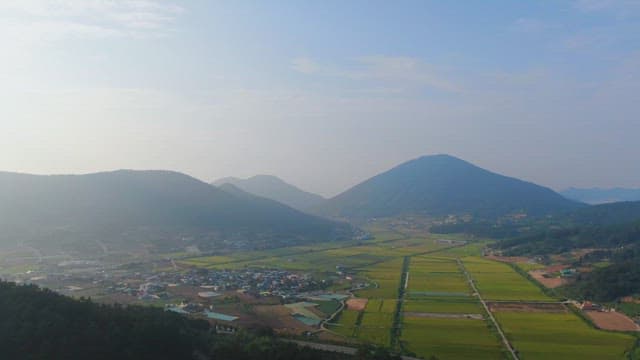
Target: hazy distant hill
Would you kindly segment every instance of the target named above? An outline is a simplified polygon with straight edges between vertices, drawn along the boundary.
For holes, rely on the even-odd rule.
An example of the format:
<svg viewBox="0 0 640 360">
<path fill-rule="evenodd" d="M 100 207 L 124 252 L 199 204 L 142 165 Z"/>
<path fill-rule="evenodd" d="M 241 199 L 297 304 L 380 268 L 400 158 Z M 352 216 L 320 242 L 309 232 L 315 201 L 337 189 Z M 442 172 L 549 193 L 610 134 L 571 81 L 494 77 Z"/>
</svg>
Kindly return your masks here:
<svg viewBox="0 0 640 360">
<path fill-rule="evenodd" d="M 570 199 L 590 204 L 599 204 L 626 201 L 640 201 L 640 189 L 614 188 L 605 189 L 599 188 L 570 188 L 561 192 L 562 195 Z"/>
<path fill-rule="evenodd" d="M 122 247 L 149 244 L 165 248 L 179 248 L 193 243 L 206 247 L 223 241 L 240 243 L 245 242 L 261 247 L 304 242 L 328 240 L 350 235 L 350 226 L 311 216 L 274 201 L 255 197 L 237 196 L 183 174 L 166 171 L 121 171 L 81 175 L 40 176 L 0 172 L 0 245 L 12 245 L 22 243 L 53 247 L 64 246 L 75 249 L 84 244 L 99 242 L 108 246 Z"/>
<path fill-rule="evenodd" d="M 640 221 L 640 201 L 630 201 L 626 202 L 621 202 L 602 204 L 585 207 L 566 214 L 562 214 L 557 217 L 560 223 L 575 225 L 612 225 L 623 224 L 636 221 Z"/>
<path fill-rule="evenodd" d="M 525 212 L 531 215 L 540 215 L 577 208 L 584 205 L 565 198 L 547 188 L 527 182 L 493 173 L 446 154 L 422 157 L 402 164 L 388 171 L 378 175 L 329 200 L 315 209 L 319 214 L 351 218 L 366 218 L 391 216 L 410 213 L 420 213 L 428 215 L 467 214 L 490 217 L 519 212 Z"/>
<path fill-rule="evenodd" d="M 217 186 L 227 183 L 231 184 L 242 190 L 255 195 L 277 201 L 297 209 L 304 211 L 325 201 L 323 197 L 302 190 L 284 181 L 277 177 L 269 175 L 259 175 L 246 179 L 241 179 L 233 177 L 222 178 L 212 183 Z"/>
</svg>

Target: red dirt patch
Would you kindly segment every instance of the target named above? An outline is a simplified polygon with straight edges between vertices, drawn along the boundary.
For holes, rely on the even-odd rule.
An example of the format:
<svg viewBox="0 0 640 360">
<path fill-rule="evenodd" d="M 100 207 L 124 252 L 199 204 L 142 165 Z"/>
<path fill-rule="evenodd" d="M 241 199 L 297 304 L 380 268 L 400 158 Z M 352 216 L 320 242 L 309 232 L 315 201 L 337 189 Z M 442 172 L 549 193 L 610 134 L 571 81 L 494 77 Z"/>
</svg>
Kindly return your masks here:
<svg viewBox="0 0 640 360">
<path fill-rule="evenodd" d="M 530 259 L 526 257 L 511 257 L 503 256 L 489 255 L 491 256 L 487 256 L 487 258 L 498 261 L 510 263 L 526 263 L 530 261 Z"/>
<path fill-rule="evenodd" d="M 368 299 L 364 298 L 351 298 L 346 301 L 347 309 L 356 311 L 360 311 L 364 310 L 368 302 Z"/>
<path fill-rule="evenodd" d="M 640 331 L 640 327 L 630 318 L 623 314 L 618 312 L 610 312 L 588 311 L 584 311 L 594 322 L 599 328 L 607 330 L 622 331 Z"/>
<path fill-rule="evenodd" d="M 568 266 L 570 265 L 561 264 L 557 264 L 559 265 L 553 265 L 549 266 L 544 269 L 543 270 L 548 273 L 560 272 L 560 271 L 570 267 Z"/>
<path fill-rule="evenodd" d="M 254 313 L 250 316 L 242 316 L 237 322 L 245 327 L 260 326 L 267 326 L 273 328 L 277 333 L 300 334 L 306 331 L 311 331 L 315 329 L 305 325 L 291 316 L 291 310 L 281 305 L 258 305 L 253 308 Z"/>
<path fill-rule="evenodd" d="M 568 283 L 567 279 L 559 277 L 545 277 L 545 275 L 549 273 L 545 270 L 533 270 L 528 272 L 535 280 L 539 282 L 543 285 L 548 288 L 556 288 L 560 286 L 564 285 Z"/>
</svg>

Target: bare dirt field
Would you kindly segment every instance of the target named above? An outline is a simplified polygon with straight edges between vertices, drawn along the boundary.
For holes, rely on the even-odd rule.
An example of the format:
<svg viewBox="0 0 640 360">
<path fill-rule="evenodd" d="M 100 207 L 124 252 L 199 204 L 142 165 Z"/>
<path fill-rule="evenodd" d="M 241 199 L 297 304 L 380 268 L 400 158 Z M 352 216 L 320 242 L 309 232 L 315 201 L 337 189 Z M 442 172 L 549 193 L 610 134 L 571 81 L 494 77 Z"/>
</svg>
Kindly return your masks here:
<svg viewBox="0 0 640 360">
<path fill-rule="evenodd" d="M 465 319 L 482 320 L 485 318 L 480 314 L 458 314 L 436 313 L 426 313 L 408 312 L 404 312 L 404 315 L 410 317 L 429 318 L 452 319 Z"/>
<path fill-rule="evenodd" d="M 621 313 L 615 312 L 607 312 L 589 311 L 584 312 L 589 316 L 599 328 L 607 330 L 622 331 L 640 331 L 640 326 L 637 325 L 632 319 Z"/>
<path fill-rule="evenodd" d="M 551 273 L 558 272 L 565 269 L 569 268 L 569 265 L 563 264 L 559 264 L 555 265 L 552 265 L 545 268 L 542 270 L 548 273 Z"/>
<path fill-rule="evenodd" d="M 565 313 L 569 310 L 562 304 L 560 303 L 530 303 L 508 302 L 488 302 L 489 309 L 493 312 L 498 312 L 503 311 L 508 312 L 525 312 L 529 313 L 533 312 L 556 313 Z"/>
<path fill-rule="evenodd" d="M 346 301 L 347 309 L 355 311 L 360 311 L 364 310 L 368 302 L 368 299 L 364 298 L 351 298 Z"/>
<path fill-rule="evenodd" d="M 280 305 L 258 305 L 253 308 L 254 315 L 250 316 L 243 316 L 237 321 L 241 324 L 250 327 L 253 325 L 265 325 L 274 328 L 278 333 L 300 334 L 306 331 L 312 331 L 315 329 L 305 325 L 291 316 L 291 311 L 285 307 Z"/>
<path fill-rule="evenodd" d="M 559 277 L 553 277 L 549 278 L 544 276 L 548 272 L 545 270 L 533 270 L 528 272 L 535 280 L 539 282 L 543 285 L 548 288 L 556 288 L 563 285 L 567 284 L 567 280 L 563 278 Z"/>
<path fill-rule="evenodd" d="M 510 263 L 526 263 L 530 261 L 530 259 L 526 257 L 513 257 L 501 256 L 491 255 L 486 257 L 486 258 L 498 261 Z"/>
</svg>

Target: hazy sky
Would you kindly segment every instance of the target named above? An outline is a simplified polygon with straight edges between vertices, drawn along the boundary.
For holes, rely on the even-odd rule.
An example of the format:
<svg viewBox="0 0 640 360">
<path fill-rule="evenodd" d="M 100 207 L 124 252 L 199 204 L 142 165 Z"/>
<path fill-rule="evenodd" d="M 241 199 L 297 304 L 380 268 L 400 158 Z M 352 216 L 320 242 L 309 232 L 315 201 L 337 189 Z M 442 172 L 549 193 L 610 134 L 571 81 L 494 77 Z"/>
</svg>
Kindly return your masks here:
<svg viewBox="0 0 640 360">
<path fill-rule="evenodd" d="M 36 173 L 81 173 L 122 168 L 178 170 L 207 181 L 226 176 L 244 177 L 260 173 L 275 174 L 305 189 L 329 196 L 396 164 L 424 154 L 449 153 L 495 171 L 559 189 L 570 186 L 640 186 L 640 0 L 532 1 L 215 1 L 17 0 L 0 2 L 0 170 Z"/>
</svg>

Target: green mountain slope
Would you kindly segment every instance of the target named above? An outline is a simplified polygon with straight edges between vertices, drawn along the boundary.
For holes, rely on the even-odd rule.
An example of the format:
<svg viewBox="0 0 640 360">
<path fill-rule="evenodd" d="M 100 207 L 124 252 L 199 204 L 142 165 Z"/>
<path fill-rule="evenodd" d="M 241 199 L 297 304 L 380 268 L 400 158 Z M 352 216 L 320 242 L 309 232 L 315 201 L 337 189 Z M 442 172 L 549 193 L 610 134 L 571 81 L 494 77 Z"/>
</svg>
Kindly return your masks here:
<svg viewBox="0 0 640 360">
<path fill-rule="evenodd" d="M 319 214 L 341 217 L 358 218 L 384 217 L 412 213 L 418 213 L 428 215 L 469 214 L 481 217 L 495 217 L 507 214 L 523 212 L 532 215 L 542 215 L 579 208 L 582 204 L 569 200 L 549 189 L 527 182 L 493 173 L 451 156 L 444 155 L 422 157 L 405 163 L 372 178 L 329 200 L 314 209 Z"/>
</svg>

